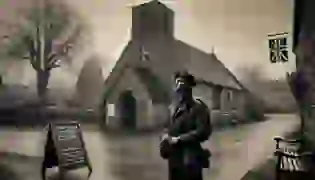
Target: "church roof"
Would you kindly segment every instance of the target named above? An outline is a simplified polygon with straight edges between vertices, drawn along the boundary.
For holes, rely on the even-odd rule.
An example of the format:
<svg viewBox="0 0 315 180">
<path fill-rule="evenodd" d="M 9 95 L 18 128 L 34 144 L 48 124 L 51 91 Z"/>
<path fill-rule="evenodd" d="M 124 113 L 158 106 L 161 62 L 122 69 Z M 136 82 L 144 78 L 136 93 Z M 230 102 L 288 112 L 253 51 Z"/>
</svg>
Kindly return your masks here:
<svg viewBox="0 0 315 180">
<path fill-rule="evenodd" d="M 184 64 L 184 68 L 189 72 L 194 75 L 196 79 L 200 82 L 204 81 L 208 84 L 218 85 L 231 88 L 240 90 L 244 88 L 230 70 L 225 67 L 224 65 L 217 57 L 214 53 L 207 53 L 196 48 L 180 40 L 176 40 L 176 44 L 175 49 L 177 58 L 180 62 Z"/>
<path fill-rule="evenodd" d="M 194 75 L 198 82 L 208 85 L 214 85 L 226 87 L 241 90 L 246 90 L 233 74 L 220 61 L 214 53 L 207 53 L 196 48 L 184 42 L 174 38 L 174 40 L 168 48 L 174 48 L 169 52 L 174 54 L 174 58 L 171 62 L 165 58 L 161 58 L 161 63 L 168 67 L 169 71 L 184 69 L 188 70 L 188 72 Z M 150 66 L 146 68 L 134 67 L 135 65 L 134 53 L 138 54 L 133 47 L 137 45 L 137 39 L 133 39 L 129 41 L 112 71 L 105 81 L 105 100 L 115 89 L 116 84 L 122 76 L 123 72 L 126 68 L 132 68 L 132 70 L 146 88 L 153 102 L 169 102 L 171 94 L 170 93 L 170 84 L 163 85 L 161 79 L 164 74 L 153 74 L 152 69 L 156 73 L 162 73 L 161 69 L 157 70 L 156 67 Z M 154 0 L 132 8 L 135 9 L 139 9 L 152 12 L 150 10 L 158 9 L 157 12 L 167 8 L 165 5 L 157 0 Z M 167 82 L 163 76 L 163 83 L 171 83 L 171 81 Z M 155 8 L 160 6 L 161 8 Z M 132 64 L 132 67 L 128 66 Z"/>
<path fill-rule="evenodd" d="M 197 82 L 202 83 L 208 85 L 217 85 L 231 88 L 241 90 L 246 90 L 233 74 L 220 62 L 214 53 L 209 54 L 187 44 L 179 40 L 175 40 L 175 51 L 177 62 L 177 67 L 182 67 L 188 70 L 197 80 Z M 164 84 L 160 81 L 159 76 L 154 74 L 149 68 L 137 67 L 130 67 L 128 62 L 129 62 L 128 54 L 131 53 L 131 49 L 134 44 L 130 40 L 125 47 L 120 58 L 116 63 L 110 74 L 105 81 L 105 92 L 104 96 L 105 99 L 115 90 L 115 86 L 126 68 L 131 68 L 139 78 L 139 79 L 147 89 L 150 96 L 153 102 L 169 102 L 171 98 L 168 89 L 170 88 L 169 85 Z"/>
<path fill-rule="evenodd" d="M 109 75 L 108 79 L 111 79 L 115 82 L 115 84 L 113 84 L 105 89 L 104 99 L 106 100 L 111 94 L 115 89 L 116 85 L 119 81 L 123 74 L 123 71 L 127 69 L 128 68 L 132 69 L 132 70 L 139 79 L 146 89 L 153 103 L 170 103 L 171 101 L 170 94 L 169 96 L 168 90 L 167 92 L 168 87 L 162 83 L 158 76 L 155 75 L 149 68 L 137 67 L 133 67 L 126 65 L 120 71 L 118 76 L 114 79 L 112 79 L 114 77 L 110 76 Z M 108 81 L 109 80 L 105 81 L 108 82 Z"/>
</svg>

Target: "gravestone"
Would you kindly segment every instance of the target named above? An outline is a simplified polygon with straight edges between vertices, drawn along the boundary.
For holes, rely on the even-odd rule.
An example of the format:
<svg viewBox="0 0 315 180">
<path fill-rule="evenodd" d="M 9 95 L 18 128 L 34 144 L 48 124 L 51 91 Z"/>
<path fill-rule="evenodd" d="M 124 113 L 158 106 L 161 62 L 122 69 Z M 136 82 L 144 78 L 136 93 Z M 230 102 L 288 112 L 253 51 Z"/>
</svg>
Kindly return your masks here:
<svg viewBox="0 0 315 180">
<path fill-rule="evenodd" d="M 50 123 L 48 126 L 47 138 L 45 148 L 45 155 L 44 160 L 42 166 L 42 176 L 43 180 L 45 179 L 45 173 L 47 168 L 58 167 L 60 175 L 63 176 L 67 171 L 71 170 L 75 170 L 84 167 L 88 167 L 89 171 L 88 177 L 90 177 L 92 170 L 90 162 L 87 153 L 82 135 L 82 131 L 78 122 L 72 121 L 74 122 L 68 122 Z"/>
</svg>

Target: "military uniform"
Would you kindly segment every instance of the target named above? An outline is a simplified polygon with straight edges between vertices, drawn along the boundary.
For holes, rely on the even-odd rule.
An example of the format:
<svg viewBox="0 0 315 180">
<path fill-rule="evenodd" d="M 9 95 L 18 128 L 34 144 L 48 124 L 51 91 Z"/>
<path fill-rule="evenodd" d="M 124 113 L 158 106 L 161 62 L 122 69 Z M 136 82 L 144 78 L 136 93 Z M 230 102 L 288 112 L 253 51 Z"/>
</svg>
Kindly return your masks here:
<svg viewBox="0 0 315 180">
<path fill-rule="evenodd" d="M 201 143 L 209 139 L 212 129 L 210 119 L 209 111 L 206 105 L 199 100 L 195 100 L 189 104 L 185 103 L 184 105 L 177 107 L 174 113 L 167 129 L 167 133 L 172 137 L 179 137 L 178 143 L 170 145 L 166 142 L 162 143 L 165 149 L 161 148 L 161 156 L 168 160 L 169 170 L 169 180 L 202 180 L 202 170 L 206 165 L 209 160 L 209 154 L 202 148 Z"/>
</svg>

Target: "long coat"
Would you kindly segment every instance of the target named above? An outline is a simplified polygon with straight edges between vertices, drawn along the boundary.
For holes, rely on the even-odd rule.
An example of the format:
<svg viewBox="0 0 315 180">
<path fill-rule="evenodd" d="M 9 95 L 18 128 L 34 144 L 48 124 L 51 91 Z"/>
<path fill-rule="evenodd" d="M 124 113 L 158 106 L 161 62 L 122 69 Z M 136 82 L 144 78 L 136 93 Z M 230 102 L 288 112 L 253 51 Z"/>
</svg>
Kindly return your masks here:
<svg viewBox="0 0 315 180">
<path fill-rule="evenodd" d="M 196 167 L 197 171 L 203 170 L 201 164 L 203 160 L 202 157 L 203 150 L 201 144 L 208 139 L 212 131 L 212 127 L 210 121 L 210 115 L 208 108 L 205 104 L 198 100 L 193 103 L 191 107 L 183 108 L 176 108 L 168 127 L 167 132 L 170 136 L 175 137 L 181 137 L 178 143 L 174 145 L 168 145 L 166 141 L 160 145 L 167 147 L 163 151 L 163 147 L 161 150 L 161 156 L 168 160 L 170 170 L 170 174 L 175 173 L 171 170 L 176 169 L 182 173 L 194 169 L 191 167 Z M 194 174 L 191 171 L 190 174 Z"/>
</svg>

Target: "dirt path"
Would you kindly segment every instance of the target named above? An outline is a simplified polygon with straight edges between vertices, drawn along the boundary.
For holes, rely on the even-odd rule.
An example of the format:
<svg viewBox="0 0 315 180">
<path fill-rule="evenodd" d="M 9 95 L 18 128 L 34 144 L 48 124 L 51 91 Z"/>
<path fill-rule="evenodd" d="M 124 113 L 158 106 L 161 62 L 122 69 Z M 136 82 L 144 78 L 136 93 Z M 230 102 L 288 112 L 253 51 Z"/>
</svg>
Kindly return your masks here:
<svg viewBox="0 0 315 180">
<path fill-rule="evenodd" d="M 298 123 L 296 116 L 290 115 L 272 115 L 269 121 L 241 126 L 236 128 L 213 133 L 211 140 L 204 145 L 212 150 L 213 155 L 211 169 L 204 172 L 205 180 L 238 180 L 250 169 L 263 160 L 272 154 L 275 145 L 272 140 L 273 136 L 280 135 L 293 129 Z M 166 162 L 159 157 L 158 148 L 158 134 L 151 134 L 144 136 L 105 137 L 104 137 L 99 132 L 84 132 L 84 137 L 93 167 L 93 173 L 90 180 L 101 180 L 105 179 L 116 180 L 165 180 L 167 176 L 167 171 Z M 43 134 L 38 131 L 22 131 L 4 129 L 0 129 L 0 151 L 7 151 L 16 152 L 33 156 L 42 156 L 42 150 Z M 39 169 L 35 169 L 27 172 L 21 177 L 25 177 L 29 174 L 39 173 Z"/>
<path fill-rule="evenodd" d="M 298 117 L 291 115 L 271 115 L 269 121 L 248 125 L 240 128 L 236 131 L 232 131 L 223 133 L 216 134 L 214 138 L 208 144 L 214 151 L 214 159 L 215 167 L 211 170 L 209 175 L 206 175 L 206 179 L 217 180 L 237 180 L 242 178 L 246 173 L 249 170 L 265 160 L 267 158 L 273 155 L 275 144 L 272 137 L 279 135 L 284 135 L 285 133 L 290 131 L 299 124 Z"/>
</svg>

